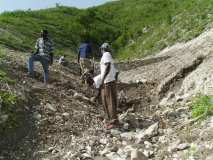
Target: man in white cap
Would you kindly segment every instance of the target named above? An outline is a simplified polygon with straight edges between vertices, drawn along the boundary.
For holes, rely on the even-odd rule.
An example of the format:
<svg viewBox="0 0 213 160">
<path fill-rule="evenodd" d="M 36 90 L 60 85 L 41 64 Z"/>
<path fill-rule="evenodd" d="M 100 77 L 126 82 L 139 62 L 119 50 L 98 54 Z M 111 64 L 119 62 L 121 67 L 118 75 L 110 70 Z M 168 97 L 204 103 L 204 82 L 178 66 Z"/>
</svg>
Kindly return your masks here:
<svg viewBox="0 0 213 160">
<path fill-rule="evenodd" d="M 116 71 L 117 71 L 114 65 L 114 63 L 110 50 L 110 46 L 108 43 L 104 43 L 100 48 L 101 49 L 102 57 L 100 62 L 101 78 L 101 93 L 102 101 L 104 108 L 105 112 L 107 115 L 109 122 L 106 127 L 109 129 L 113 128 L 117 123 L 118 122 L 117 117 L 117 98 L 116 79 Z"/>
</svg>

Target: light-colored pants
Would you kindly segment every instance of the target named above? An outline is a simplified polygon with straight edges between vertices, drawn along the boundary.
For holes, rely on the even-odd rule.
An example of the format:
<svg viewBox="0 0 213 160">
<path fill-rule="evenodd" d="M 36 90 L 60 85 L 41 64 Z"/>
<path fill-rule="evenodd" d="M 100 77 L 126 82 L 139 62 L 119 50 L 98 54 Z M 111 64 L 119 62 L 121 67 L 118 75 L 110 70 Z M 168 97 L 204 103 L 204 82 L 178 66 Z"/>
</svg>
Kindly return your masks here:
<svg viewBox="0 0 213 160">
<path fill-rule="evenodd" d="M 35 54 L 31 55 L 31 56 L 28 61 L 28 71 L 32 76 L 34 73 L 34 62 L 37 61 L 41 62 L 44 72 L 44 82 L 47 83 L 49 78 L 49 68 L 48 70 L 50 60 L 49 59 L 49 58 L 38 54 Z"/>
<path fill-rule="evenodd" d="M 104 84 L 103 88 L 101 90 L 102 103 L 103 103 L 105 113 L 107 114 L 107 117 L 109 121 L 114 120 L 118 119 L 117 118 L 117 94 L 116 81 L 114 81 Z"/>
<path fill-rule="evenodd" d="M 92 70 L 92 64 L 90 59 L 85 58 L 81 58 L 80 61 L 81 73 L 82 75 L 87 72 L 91 70 Z"/>
</svg>

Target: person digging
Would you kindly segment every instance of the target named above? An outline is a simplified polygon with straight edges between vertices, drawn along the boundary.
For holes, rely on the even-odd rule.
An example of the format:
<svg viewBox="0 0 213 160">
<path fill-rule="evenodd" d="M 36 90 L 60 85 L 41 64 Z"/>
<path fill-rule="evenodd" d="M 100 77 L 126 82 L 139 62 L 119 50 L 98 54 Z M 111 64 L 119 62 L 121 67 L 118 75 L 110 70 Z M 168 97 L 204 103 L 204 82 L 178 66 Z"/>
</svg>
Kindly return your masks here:
<svg viewBox="0 0 213 160">
<path fill-rule="evenodd" d="M 93 70 L 92 65 L 92 51 L 91 44 L 90 44 L 88 39 L 86 38 L 85 37 L 83 43 L 81 43 L 78 51 L 78 57 L 77 61 L 80 65 L 81 71 L 81 79 L 83 79 L 82 76 L 86 74 L 88 73 L 86 72 L 91 72 Z"/>
</svg>

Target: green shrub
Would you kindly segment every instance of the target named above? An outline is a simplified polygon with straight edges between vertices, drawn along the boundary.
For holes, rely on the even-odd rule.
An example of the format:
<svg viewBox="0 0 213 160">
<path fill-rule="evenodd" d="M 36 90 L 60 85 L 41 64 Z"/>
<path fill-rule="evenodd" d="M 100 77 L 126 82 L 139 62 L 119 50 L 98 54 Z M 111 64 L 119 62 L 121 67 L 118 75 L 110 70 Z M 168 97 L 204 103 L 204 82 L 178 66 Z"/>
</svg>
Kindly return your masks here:
<svg viewBox="0 0 213 160">
<path fill-rule="evenodd" d="M 4 71 L 0 70 L 0 83 L 14 84 L 15 84 L 15 80 L 10 79 Z"/>
<path fill-rule="evenodd" d="M 0 130 L 0 134 L 7 134 L 11 129 L 11 131 L 15 128 L 20 124 L 19 117 L 20 119 L 20 115 L 17 112 L 17 96 L 15 94 L 5 91 L 0 91 L 0 98 L 1 108 L 0 112 L 7 115 L 8 117 L 8 118 L 5 123 L 1 124 Z"/>
<path fill-rule="evenodd" d="M 0 98 L 2 101 L 2 107 L 5 108 L 6 111 L 7 109 L 8 108 L 16 104 L 16 102 L 17 98 L 15 94 L 7 92 L 8 91 L 0 91 Z"/>
<path fill-rule="evenodd" d="M 199 117 L 207 118 L 205 117 L 213 115 L 213 96 L 199 95 L 201 96 L 196 97 L 192 104 L 192 115 L 194 118 Z"/>
</svg>

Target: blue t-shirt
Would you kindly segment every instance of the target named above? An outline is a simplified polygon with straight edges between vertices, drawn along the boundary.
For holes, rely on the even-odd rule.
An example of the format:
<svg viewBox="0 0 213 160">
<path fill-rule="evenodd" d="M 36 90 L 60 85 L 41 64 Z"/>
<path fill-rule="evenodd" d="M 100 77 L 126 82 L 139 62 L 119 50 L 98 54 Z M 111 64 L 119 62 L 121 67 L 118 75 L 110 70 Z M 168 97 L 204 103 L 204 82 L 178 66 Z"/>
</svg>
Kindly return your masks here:
<svg viewBox="0 0 213 160">
<path fill-rule="evenodd" d="M 91 48 L 90 44 L 86 43 L 82 43 L 79 48 L 80 59 L 81 58 L 90 58 L 91 56 L 92 49 Z"/>
</svg>

